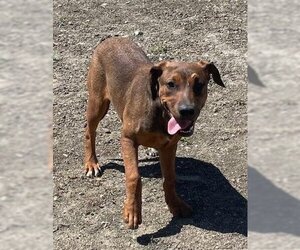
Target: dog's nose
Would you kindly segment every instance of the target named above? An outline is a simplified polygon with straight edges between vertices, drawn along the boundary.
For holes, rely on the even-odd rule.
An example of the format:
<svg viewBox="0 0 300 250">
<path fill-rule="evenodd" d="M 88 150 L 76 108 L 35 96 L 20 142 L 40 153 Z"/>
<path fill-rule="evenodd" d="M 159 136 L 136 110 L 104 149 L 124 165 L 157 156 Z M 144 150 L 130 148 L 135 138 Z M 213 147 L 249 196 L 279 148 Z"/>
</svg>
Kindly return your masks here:
<svg viewBox="0 0 300 250">
<path fill-rule="evenodd" d="M 194 107 L 193 106 L 189 106 L 183 105 L 185 106 L 181 106 L 179 109 L 179 112 L 181 116 L 185 118 L 190 117 L 192 117 L 195 113 Z"/>
</svg>

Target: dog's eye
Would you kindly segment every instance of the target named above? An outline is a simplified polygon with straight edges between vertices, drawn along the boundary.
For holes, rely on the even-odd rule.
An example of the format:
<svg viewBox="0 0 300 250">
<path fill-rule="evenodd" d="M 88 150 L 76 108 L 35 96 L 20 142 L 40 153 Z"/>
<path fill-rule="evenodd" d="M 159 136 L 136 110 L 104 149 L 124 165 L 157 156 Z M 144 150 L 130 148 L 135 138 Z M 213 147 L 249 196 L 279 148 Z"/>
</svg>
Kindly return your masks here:
<svg viewBox="0 0 300 250">
<path fill-rule="evenodd" d="M 170 81 L 167 83 L 167 87 L 170 89 L 175 89 L 176 88 L 176 84 L 172 81 Z"/>
<path fill-rule="evenodd" d="M 196 82 L 194 85 L 193 89 L 196 95 L 200 95 L 202 91 L 203 87 L 203 84 L 199 82 Z"/>
</svg>

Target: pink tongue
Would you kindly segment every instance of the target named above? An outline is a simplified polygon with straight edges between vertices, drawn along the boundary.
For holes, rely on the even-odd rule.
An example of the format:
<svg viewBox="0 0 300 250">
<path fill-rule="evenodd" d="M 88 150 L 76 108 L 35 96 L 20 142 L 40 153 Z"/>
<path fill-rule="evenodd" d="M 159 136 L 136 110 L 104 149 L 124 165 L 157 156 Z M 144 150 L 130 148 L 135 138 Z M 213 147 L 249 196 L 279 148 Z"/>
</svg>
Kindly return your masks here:
<svg viewBox="0 0 300 250">
<path fill-rule="evenodd" d="M 177 133 L 180 129 L 184 129 L 190 125 L 190 122 L 185 122 L 180 125 L 175 119 L 173 116 L 168 122 L 168 133 L 171 135 L 173 135 Z"/>
</svg>

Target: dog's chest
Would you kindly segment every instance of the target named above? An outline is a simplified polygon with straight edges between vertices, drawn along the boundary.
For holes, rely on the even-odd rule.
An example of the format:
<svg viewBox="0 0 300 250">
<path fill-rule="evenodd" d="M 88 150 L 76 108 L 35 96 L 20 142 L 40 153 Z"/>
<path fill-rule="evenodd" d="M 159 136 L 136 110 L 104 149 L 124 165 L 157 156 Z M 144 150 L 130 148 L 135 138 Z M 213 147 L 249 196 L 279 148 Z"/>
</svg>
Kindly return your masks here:
<svg viewBox="0 0 300 250">
<path fill-rule="evenodd" d="M 140 145 L 147 146 L 145 147 L 150 147 L 158 149 L 164 147 L 175 144 L 179 141 L 180 138 L 177 136 L 171 136 L 165 135 L 161 133 L 157 133 L 153 132 L 155 133 L 145 133 L 138 135 L 137 136 L 137 143 Z"/>
</svg>

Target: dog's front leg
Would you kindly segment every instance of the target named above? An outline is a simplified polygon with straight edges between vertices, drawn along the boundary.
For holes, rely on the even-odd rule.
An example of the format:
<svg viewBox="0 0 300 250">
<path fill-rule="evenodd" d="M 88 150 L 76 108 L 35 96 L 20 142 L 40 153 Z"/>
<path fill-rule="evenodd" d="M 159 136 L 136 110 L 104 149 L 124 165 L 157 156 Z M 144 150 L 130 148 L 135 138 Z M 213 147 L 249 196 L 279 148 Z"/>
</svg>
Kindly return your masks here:
<svg viewBox="0 0 300 250">
<path fill-rule="evenodd" d="M 165 199 L 171 213 L 176 217 L 186 217 L 190 215 L 192 211 L 192 208 L 178 197 L 175 187 L 176 180 L 175 167 L 175 161 L 177 145 L 176 144 L 171 146 L 166 147 L 159 150 L 160 163 L 162 172 L 164 179 L 163 186 L 165 194 Z"/>
<path fill-rule="evenodd" d="M 142 197 L 141 198 L 142 191 L 141 178 L 138 171 L 138 147 L 133 140 L 122 136 L 121 141 L 122 151 L 125 168 L 126 188 L 126 198 L 124 206 L 124 221 L 128 224 L 128 228 L 132 229 L 136 229 L 142 221 L 141 209 Z"/>
</svg>

